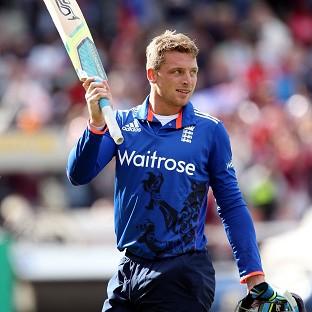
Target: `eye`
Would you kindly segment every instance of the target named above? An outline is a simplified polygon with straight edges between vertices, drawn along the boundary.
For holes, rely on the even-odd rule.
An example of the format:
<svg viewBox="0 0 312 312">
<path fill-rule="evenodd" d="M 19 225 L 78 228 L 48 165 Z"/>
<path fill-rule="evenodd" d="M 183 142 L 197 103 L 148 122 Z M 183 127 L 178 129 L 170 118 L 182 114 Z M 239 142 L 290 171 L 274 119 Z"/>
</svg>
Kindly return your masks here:
<svg viewBox="0 0 312 312">
<path fill-rule="evenodd" d="M 192 71 L 191 69 L 191 74 L 192 76 L 196 76 L 198 72 L 198 70 L 197 69 L 193 69 Z"/>
<path fill-rule="evenodd" d="M 182 72 L 182 70 L 180 69 L 175 69 L 174 72 L 174 74 L 181 74 Z"/>
</svg>

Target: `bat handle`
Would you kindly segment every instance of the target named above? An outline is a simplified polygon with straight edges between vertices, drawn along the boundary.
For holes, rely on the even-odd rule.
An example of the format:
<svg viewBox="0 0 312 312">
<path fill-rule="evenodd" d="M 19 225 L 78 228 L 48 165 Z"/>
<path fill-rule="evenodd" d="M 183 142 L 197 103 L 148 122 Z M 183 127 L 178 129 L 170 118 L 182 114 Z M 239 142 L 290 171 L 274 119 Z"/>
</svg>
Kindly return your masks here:
<svg viewBox="0 0 312 312">
<path fill-rule="evenodd" d="M 101 98 L 99 102 L 99 104 L 101 108 L 103 114 L 108 128 L 111 136 L 117 145 L 119 145 L 123 143 L 124 139 L 122 135 L 121 131 L 115 117 L 112 109 L 110 105 L 109 100 L 105 98 Z"/>
<path fill-rule="evenodd" d="M 108 99 L 106 98 L 101 98 L 99 102 L 99 104 L 101 108 L 102 109 L 107 106 L 110 106 L 110 103 Z"/>
</svg>

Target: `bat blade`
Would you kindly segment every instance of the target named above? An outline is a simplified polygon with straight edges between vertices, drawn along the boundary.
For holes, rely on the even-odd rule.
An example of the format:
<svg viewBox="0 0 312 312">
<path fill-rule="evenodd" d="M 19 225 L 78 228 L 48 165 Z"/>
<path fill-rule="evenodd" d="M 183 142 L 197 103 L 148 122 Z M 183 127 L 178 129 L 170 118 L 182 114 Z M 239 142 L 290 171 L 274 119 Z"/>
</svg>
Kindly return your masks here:
<svg viewBox="0 0 312 312">
<path fill-rule="evenodd" d="M 107 76 L 104 69 L 100 58 L 89 29 L 84 17 L 76 1 L 74 0 L 43 0 L 47 8 L 58 31 L 74 67 L 79 79 L 90 77 L 97 77 L 98 80 L 107 80 Z M 123 136 L 115 118 L 108 100 L 103 98 L 98 102 L 101 108 L 111 136 L 117 144 L 121 144 L 123 141 Z"/>
<path fill-rule="evenodd" d="M 96 48 L 93 42 L 90 38 L 91 37 L 85 37 L 78 46 L 77 48 L 79 60 L 83 72 L 81 74 L 85 73 L 89 76 L 99 77 L 104 80 L 107 80 L 107 76 L 104 69 L 99 56 Z"/>
</svg>

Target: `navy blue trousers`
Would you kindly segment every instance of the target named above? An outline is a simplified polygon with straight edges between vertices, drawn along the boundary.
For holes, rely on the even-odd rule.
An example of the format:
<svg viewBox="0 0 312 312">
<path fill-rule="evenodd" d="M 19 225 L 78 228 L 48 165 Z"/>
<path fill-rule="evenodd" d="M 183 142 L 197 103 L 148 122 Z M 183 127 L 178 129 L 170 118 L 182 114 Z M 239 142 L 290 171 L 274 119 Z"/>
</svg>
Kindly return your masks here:
<svg viewBox="0 0 312 312">
<path fill-rule="evenodd" d="M 201 312 L 208 312 L 214 299 L 215 285 L 215 272 L 212 265 L 210 256 L 206 250 L 202 252 L 193 252 L 174 257 L 157 260 L 149 260 L 141 258 L 126 252 L 126 256 L 122 258 L 116 273 L 109 282 L 107 289 L 108 298 L 105 300 L 102 312 L 188 312 L 192 311 Z"/>
</svg>

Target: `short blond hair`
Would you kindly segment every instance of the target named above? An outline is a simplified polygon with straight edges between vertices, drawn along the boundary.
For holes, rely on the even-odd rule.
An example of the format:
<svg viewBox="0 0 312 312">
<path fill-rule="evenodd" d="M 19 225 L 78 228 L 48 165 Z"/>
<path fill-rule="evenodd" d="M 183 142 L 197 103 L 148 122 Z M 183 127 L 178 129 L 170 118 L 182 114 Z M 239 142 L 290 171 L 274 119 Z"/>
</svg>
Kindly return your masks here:
<svg viewBox="0 0 312 312">
<path fill-rule="evenodd" d="M 167 30 L 162 34 L 155 37 L 149 44 L 146 49 L 146 68 L 152 68 L 158 70 L 164 62 L 165 57 L 165 53 L 171 51 L 177 51 L 183 53 L 187 53 L 192 55 L 196 58 L 199 51 L 194 41 L 190 39 L 187 35 L 180 33 L 176 33 L 176 31 L 171 31 Z"/>
</svg>

